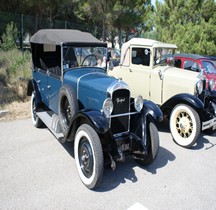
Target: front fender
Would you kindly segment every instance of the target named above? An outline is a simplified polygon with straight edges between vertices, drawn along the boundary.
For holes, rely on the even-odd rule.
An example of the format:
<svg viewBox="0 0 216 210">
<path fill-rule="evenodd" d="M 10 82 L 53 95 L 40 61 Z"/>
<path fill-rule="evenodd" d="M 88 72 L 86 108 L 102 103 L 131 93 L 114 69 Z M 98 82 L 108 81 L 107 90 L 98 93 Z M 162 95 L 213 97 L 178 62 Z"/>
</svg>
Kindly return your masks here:
<svg viewBox="0 0 216 210">
<path fill-rule="evenodd" d="M 73 118 L 69 127 L 69 131 L 67 137 L 67 139 L 74 139 L 74 138 L 76 131 L 81 124 L 85 123 L 90 125 L 94 128 L 97 133 L 101 134 L 105 134 L 109 129 L 109 124 L 108 120 L 102 113 L 98 111 L 90 110 L 91 111 L 78 112 Z"/>
<path fill-rule="evenodd" d="M 197 111 L 199 115 L 202 115 L 204 111 L 204 103 L 197 97 L 193 95 L 185 93 L 181 93 L 183 94 L 179 94 L 172 97 L 168 100 L 160 107 L 163 113 L 169 116 L 171 111 L 172 111 L 173 107 L 177 105 L 182 103 L 192 107 L 193 108 Z"/>
<path fill-rule="evenodd" d="M 160 108 L 154 103 L 153 102 L 148 100 L 144 100 L 144 111 L 146 114 L 147 115 L 151 115 L 156 122 L 159 122 L 163 120 L 163 114 Z"/>
</svg>

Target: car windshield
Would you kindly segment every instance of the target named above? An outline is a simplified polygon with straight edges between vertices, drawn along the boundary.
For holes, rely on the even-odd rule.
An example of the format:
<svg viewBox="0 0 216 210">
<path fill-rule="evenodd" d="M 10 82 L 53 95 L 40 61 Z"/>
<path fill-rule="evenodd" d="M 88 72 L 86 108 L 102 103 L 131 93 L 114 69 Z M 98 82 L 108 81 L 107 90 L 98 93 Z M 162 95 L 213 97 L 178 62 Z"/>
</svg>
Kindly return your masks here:
<svg viewBox="0 0 216 210">
<path fill-rule="evenodd" d="M 202 61 L 202 64 L 203 68 L 207 74 L 214 74 L 212 73 L 216 74 L 216 70 L 215 67 L 212 62 L 208 61 Z"/>
<path fill-rule="evenodd" d="M 106 66 L 106 60 L 107 48 L 103 47 L 79 47 L 69 46 L 65 46 L 63 49 L 63 61 L 64 69 L 83 66 L 89 66 L 91 67 L 96 66 L 105 68 Z"/>
<path fill-rule="evenodd" d="M 173 56 L 175 52 L 175 49 L 171 48 L 157 48 L 155 49 L 154 60 L 154 65 L 164 64 L 168 64 L 171 61 L 173 61 Z"/>
</svg>

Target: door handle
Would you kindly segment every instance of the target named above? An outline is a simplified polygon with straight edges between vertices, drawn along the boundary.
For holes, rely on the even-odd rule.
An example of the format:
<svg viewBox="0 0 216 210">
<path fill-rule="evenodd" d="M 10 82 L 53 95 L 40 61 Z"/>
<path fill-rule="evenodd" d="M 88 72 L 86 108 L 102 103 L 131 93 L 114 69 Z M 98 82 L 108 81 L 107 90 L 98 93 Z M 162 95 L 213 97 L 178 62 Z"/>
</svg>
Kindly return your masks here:
<svg viewBox="0 0 216 210">
<path fill-rule="evenodd" d="M 163 73 L 160 69 L 158 72 L 159 76 L 160 79 L 163 80 Z"/>
</svg>

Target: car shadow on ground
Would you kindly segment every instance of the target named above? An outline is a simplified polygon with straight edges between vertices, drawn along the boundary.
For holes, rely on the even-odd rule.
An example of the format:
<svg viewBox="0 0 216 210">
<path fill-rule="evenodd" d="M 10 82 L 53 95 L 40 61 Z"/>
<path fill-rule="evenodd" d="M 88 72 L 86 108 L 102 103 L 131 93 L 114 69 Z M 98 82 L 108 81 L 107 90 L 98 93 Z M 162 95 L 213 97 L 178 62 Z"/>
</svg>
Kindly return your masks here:
<svg viewBox="0 0 216 210">
<path fill-rule="evenodd" d="M 103 180 L 101 184 L 95 191 L 100 192 L 109 191 L 119 186 L 120 185 L 125 183 L 129 181 L 135 184 L 138 180 L 138 176 L 137 178 L 134 168 L 139 167 L 144 170 L 143 171 L 144 174 L 150 173 L 152 174 L 156 174 L 158 169 L 159 169 L 165 166 L 170 162 L 168 161 L 173 161 L 175 158 L 174 154 L 162 147 L 159 147 L 159 152 L 156 158 L 153 163 L 145 167 L 138 164 L 131 156 L 127 156 L 126 161 L 122 163 L 117 163 L 117 166 L 115 172 L 110 169 L 105 169 Z"/>
<path fill-rule="evenodd" d="M 74 158 L 74 146 L 73 142 L 66 141 L 65 143 L 61 143 L 59 142 L 64 148 L 66 150 L 70 156 Z"/>
<path fill-rule="evenodd" d="M 145 167 L 140 165 L 130 156 L 126 156 L 126 160 L 122 163 L 116 162 L 116 168 L 113 172 L 113 170 L 109 168 L 104 168 L 104 174 L 102 182 L 99 187 L 94 190 L 95 191 L 100 192 L 109 191 L 117 187 L 121 184 L 123 184 L 127 182 L 127 181 L 131 181 L 133 183 L 137 182 L 138 180 L 137 176 L 136 176 L 134 168 L 139 167 L 143 169 L 144 173 L 147 173 L 156 174 L 158 169 L 159 169 L 165 166 L 170 162 L 168 161 L 173 161 L 175 158 L 174 154 L 162 147 L 160 147 L 159 150 L 158 154 L 156 158 L 153 163 Z M 61 144 L 71 157 L 74 158 L 74 151 L 73 142 L 64 142 L 66 143 Z"/>
<path fill-rule="evenodd" d="M 102 183 L 94 191 L 98 192 L 102 192 L 109 191 L 117 187 L 122 184 L 127 183 L 125 182 L 130 181 L 135 184 L 138 180 L 134 169 L 135 167 L 139 167 L 144 170 L 143 171 L 144 174 L 150 173 L 152 174 L 156 174 L 158 169 L 162 168 L 168 164 L 171 161 L 175 160 L 175 156 L 173 153 L 166 149 L 160 146 L 158 154 L 154 162 L 149 165 L 144 167 L 140 165 L 134 160 L 132 156 L 126 156 L 126 160 L 122 163 L 116 162 L 116 168 L 113 172 L 113 170 L 109 168 L 104 168 L 104 173 Z M 73 142 L 67 142 L 63 143 L 60 143 L 72 158 L 74 158 L 74 151 Z"/>
<path fill-rule="evenodd" d="M 199 150 L 204 148 L 206 150 L 213 148 L 215 145 L 216 147 L 216 141 L 214 141 L 213 142 L 212 137 L 211 139 L 209 138 L 210 136 L 213 137 L 212 136 L 216 137 L 216 133 L 215 133 L 211 135 L 206 135 L 205 133 L 201 133 L 201 134 L 197 142 L 196 143 L 191 149 L 195 150 Z M 216 140 L 216 138 L 214 138 L 215 140 Z"/>
<path fill-rule="evenodd" d="M 140 166 L 131 156 L 126 156 L 126 158 L 125 162 L 121 163 L 116 162 L 116 168 L 113 172 L 111 169 L 107 168 L 104 169 L 104 173 L 102 182 L 99 186 L 98 188 L 94 189 L 94 191 L 99 192 L 103 192 L 112 190 L 116 188 L 120 185 L 125 183 L 129 181 L 133 183 L 135 183 L 138 181 L 138 177 L 136 176 L 135 169 L 136 167 L 140 167 L 143 171 L 144 174 L 150 173 L 153 174 L 157 174 L 157 171 L 161 168 L 165 167 L 168 163 L 175 160 L 176 158 L 174 154 L 167 149 L 161 146 L 160 146 L 158 154 L 156 158 L 153 163 L 145 167 L 144 166 Z M 210 149 L 216 145 L 208 140 L 208 135 L 201 133 L 201 135 L 196 144 L 191 148 L 189 149 L 197 150 L 205 148 L 205 150 Z M 66 142 L 62 144 L 61 144 L 71 157 L 74 158 L 74 151 L 73 142 Z M 169 129 L 165 126 L 159 128 L 159 131 L 164 132 L 169 132 Z"/>
</svg>

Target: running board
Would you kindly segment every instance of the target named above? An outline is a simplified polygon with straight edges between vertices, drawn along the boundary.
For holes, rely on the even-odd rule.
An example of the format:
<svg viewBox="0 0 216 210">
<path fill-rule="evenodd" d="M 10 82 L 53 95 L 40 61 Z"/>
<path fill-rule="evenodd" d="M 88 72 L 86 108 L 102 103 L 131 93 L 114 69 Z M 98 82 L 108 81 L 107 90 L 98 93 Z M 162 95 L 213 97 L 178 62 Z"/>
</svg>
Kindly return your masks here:
<svg viewBox="0 0 216 210">
<path fill-rule="evenodd" d="M 37 115 L 43 122 L 47 127 L 59 141 L 63 142 L 64 136 L 61 130 L 59 119 L 59 118 L 54 112 L 50 111 L 44 111 L 42 112 L 36 112 Z"/>
</svg>

